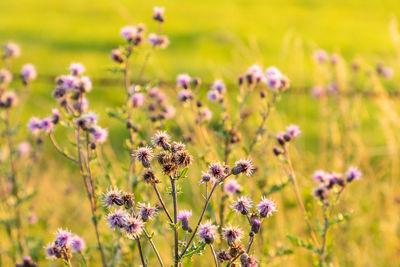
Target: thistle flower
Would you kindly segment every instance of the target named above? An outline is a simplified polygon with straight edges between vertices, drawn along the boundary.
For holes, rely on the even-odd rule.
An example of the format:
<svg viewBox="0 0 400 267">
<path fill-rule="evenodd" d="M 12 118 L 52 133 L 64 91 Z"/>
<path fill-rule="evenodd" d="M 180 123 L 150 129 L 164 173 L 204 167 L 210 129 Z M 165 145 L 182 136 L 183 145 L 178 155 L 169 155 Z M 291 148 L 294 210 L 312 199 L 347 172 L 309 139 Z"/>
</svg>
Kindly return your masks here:
<svg viewBox="0 0 400 267">
<path fill-rule="evenodd" d="M 78 89 L 80 86 L 80 79 L 77 77 L 73 75 L 64 75 L 63 76 L 59 76 L 56 80 L 57 84 L 63 86 L 61 87 L 67 90 L 76 89 Z"/>
<path fill-rule="evenodd" d="M 118 63 L 120 63 L 124 62 L 125 57 L 123 51 L 120 49 L 113 49 L 110 56 L 112 60 Z"/>
<path fill-rule="evenodd" d="M 165 8 L 163 7 L 157 7 L 157 6 L 153 8 L 154 13 L 153 15 L 153 19 L 160 22 L 164 22 L 165 20 L 164 16 Z"/>
<path fill-rule="evenodd" d="M 134 203 L 134 201 L 135 197 L 133 193 L 124 192 L 122 196 L 123 203 L 125 207 L 129 209 L 133 207 Z"/>
<path fill-rule="evenodd" d="M 20 56 L 21 52 L 20 48 L 16 43 L 9 41 L 3 46 L 4 52 L 5 50 L 4 58 L 15 58 Z"/>
<path fill-rule="evenodd" d="M 193 159 L 191 155 L 186 151 L 179 151 L 173 154 L 173 162 L 177 165 L 181 167 L 188 167 L 191 163 Z"/>
<path fill-rule="evenodd" d="M 327 175 L 325 171 L 321 170 L 318 170 L 314 172 L 313 176 L 313 180 L 316 182 L 324 183 L 326 181 L 326 177 Z"/>
<path fill-rule="evenodd" d="M 250 66 L 246 74 L 247 81 L 251 84 L 254 81 L 258 83 L 261 82 L 265 83 L 266 82 L 266 78 L 263 73 L 262 68 L 262 67 L 256 64 L 251 66 Z"/>
<path fill-rule="evenodd" d="M 229 225 L 223 229 L 223 236 L 227 241 L 229 246 L 240 241 L 242 237 L 243 232 L 242 231 L 239 227 L 237 227 Z"/>
<path fill-rule="evenodd" d="M 268 217 L 272 216 L 273 212 L 275 212 L 277 211 L 275 203 L 271 200 L 266 198 L 267 197 L 262 196 L 261 202 L 257 205 L 257 210 L 258 210 L 261 217 Z"/>
<path fill-rule="evenodd" d="M 146 183 L 151 184 L 159 183 L 159 181 L 160 180 L 156 179 L 154 171 L 150 169 L 146 169 L 143 174 L 143 178 Z"/>
<path fill-rule="evenodd" d="M 235 163 L 235 165 L 232 169 L 232 173 L 235 175 L 237 175 L 241 173 L 243 173 L 248 176 L 251 176 L 253 172 L 254 168 L 254 167 L 251 160 L 249 159 L 241 159 Z"/>
<path fill-rule="evenodd" d="M 54 125 L 53 120 L 52 118 L 45 118 L 41 120 L 39 125 L 40 129 L 44 131 L 47 134 L 51 133 L 54 129 Z"/>
<path fill-rule="evenodd" d="M 150 162 L 153 156 L 152 149 L 151 147 L 145 146 L 147 147 L 142 147 L 136 150 L 135 156 L 137 160 L 141 162 L 144 167 L 147 168 L 150 166 Z"/>
<path fill-rule="evenodd" d="M 138 33 L 138 29 L 132 26 L 126 26 L 122 28 L 120 32 L 121 37 L 122 37 L 127 40 L 126 41 L 130 42 L 136 38 Z"/>
<path fill-rule="evenodd" d="M 82 115 L 75 120 L 76 125 L 80 127 L 84 130 L 89 130 L 97 124 L 98 116 L 98 115 L 92 112 L 88 112 L 90 113 L 84 114 Z"/>
<path fill-rule="evenodd" d="M 61 229 L 58 229 L 56 233 L 56 237 L 54 243 L 58 246 L 62 247 L 66 247 L 68 244 L 72 235 L 72 234 L 70 231 L 66 230 L 64 230 L 60 228 Z"/>
<path fill-rule="evenodd" d="M 20 77 L 22 78 L 24 84 L 27 84 L 28 82 L 33 80 L 36 79 L 37 75 L 36 69 L 35 68 L 33 64 L 25 64 L 22 68 L 20 73 Z"/>
<path fill-rule="evenodd" d="M 212 117 L 212 113 L 210 109 L 207 107 L 202 107 L 199 111 L 199 116 L 202 121 L 210 121 Z"/>
<path fill-rule="evenodd" d="M 86 244 L 83 238 L 82 238 L 77 235 L 73 235 L 70 241 L 70 245 L 74 253 L 80 253 L 86 248 Z"/>
<path fill-rule="evenodd" d="M 326 185 L 320 185 L 316 187 L 315 187 L 313 191 L 313 195 L 317 198 L 318 198 L 322 201 L 324 201 L 327 197 L 328 193 L 328 189 L 324 186 Z"/>
<path fill-rule="evenodd" d="M 350 182 L 354 180 L 360 180 L 362 175 L 362 172 L 356 167 L 351 166 L 346 173 L 346 178 L 347 182 Z"/>
<path fill-rule="evenodd" d="M 108 130 L 99 126 L 94 126 L 96 127 L 91 128 L 91 133 L 93 137 L 94 141 L 94 142 L 99 143 L 103 143 L 107 140 L 108 134 Z"/>
<path fill-rule="evenodd" d="M 327 61 L 328 59 L 328 53 L 324 50 L 320 49 L 316 51 L 315 51 L 314 55 L 314 59 L 319 63 L 323 63 Z"/>
<path fill-rule="evenodd" d="M 28 124 L 28 125 L 29 132 L 30 130 L 33 135 L 37 135 L 40 131 L 40 119 L 36 117 L 32 117 L 29 121 Z"/>
<path fill-rule="evenodd" d="M 122 195 L 122 191 L 117 189 L 110 188 L 104 195 L 103 202 L 104 200 L 104 205 L 108 208 L 109 208 L 115 204 L 119 206 L 122 206 L 123 204 Z"/>
<path fill-rule="evenodd" d="M 217 179 L 220 179 L 224 177 L 225 175 L 225 168 L 219 163 L 212 163 L 209 167 L 209 169 L 208 173 L 213 177 Z"/>
<path fill-rule="evenodd" d="M 301 133 L 301 132 L 298 126 L 293 124 L 288 126 L 287 126 L 286 130 L 287 132 L 291 137 L 293 139 L 300 135 Z"/>
<path fill-rule="evenodd" d="M 326 185 L 327 189 L 331 189 L 335 184 L 342 186 L 344 186 L 345 181 L 344 180 L 342 174 L 337 173 L 333 172 L 330 172 L 326 174 Z"/>
<path fill-rule="evenodd" d="M 155 34 L 156 33 L 150 33 L 148 36 L 148 42 L 154 47 L 160 47 L 161 49 L 165 49 L 169 44 L 169 40 L 167 36 Z"/>
<path fill-rule="evenodd" d="M 236 179 L 230 179 L 225 183 L 224 188 L 225 192 L 226 192 L 231 195 L 235 194 L 236 193 L 240 193 L 242 189 L 242 187 L 238 182 Z"/>
<path fill-rule="evenodd" d="M 214 241 L 216 237 L 216 234 L 217 226 L 213 225 L 211 221 L 206 221 L 206 222 L 200 225 L 198 235 L 204 242 L 208 244 L 212 244 Z"/>
<path fill-rule="evenodd" d="M 57 252 L 59 249 L 59 247 L 58 247 L 53 243 L 49 244 L 45 247 L 46 254 L 46 258 L 52 258 L 56 257 Z"/>
<path fill-rule="evenodd" d="M 70 72 L 71 70 L 72 75 L 77 76 L 78 76 L 84 73 L 86 69 L 85 68 L 82 63 L 71 63 L 68 69 Z"/>
<path fill-rule="evenodd" d="M 53 124 L 57 124 L 59 122 L 61 115 L 58 109 L 57 108 L 53 108 L 55 109 L 52 109 L 52 116 L 53 114 L 52 120 Z"/>
<path fill-rule="evenodd" d="M 249 256 L 247 253 L 245 253 L 241 255 L 240 259 L 242 266 L 243 267 L 257 267 L 258 260 L 256 259 L 254 255 Z"/>
<path fill-rule="evenodd" d="M 139 213 L 143 222 L 145 222 L 152 219 L 155 214 L 156 214 L 157 208 L 155 207 L 151 207 L 149 203 L 147 205 L 144 203 L 138 203 L 139 209 Z"/>
<path fill-rule="evenodd" d="M 191 77 L 187 74 L 179 74 L 177 77 L 177 86 L 180 87 L 184 87 L 182 88 L 187 89 L 189 86 L 191 81 Z"/>
<path fill-rule="evenodd" d="M 7 91 L 1 96 L 0 101 L 0 107 L 9 108 L 15 107 L 16 106 L 18 102 L 18 98 L 17 94 L 13 91 Z"/>
<path fill-rule="evenodd" d="M 184 151 L 186 148 L 185 144 L 178 142 L 172 142 L 171 147 L 170 149 L 172 153 L 175 153 L 179 151 Z"/>
<path fill-rule="evenodd" d="M 212 86 L 212 90 L 216 90 L 217 92 L 221 94 L 226 91 L 226 86 L 223 81 L 219 79 L 220 80 L 215 80 Z"/>
<path fill-rule="evenodd" d="M 191 232 L 192 230 L 189 225 L 189 220 L 192 215 L 192 211 L 188 210 L 180 210 L 177 217 L 178 221 L 181 221 L 182 225 L 182 229 L 186 231 L 190 231 Z"/>
<path fill-rule="evenodd" d="M 91 79 L 87 76 L 82 76 L 80 79 L 80 88 L 82 92 L 86 92 L 86 93 L 91 91 L 92 87 L 92 83 Z"/>
<path fill-rule="evenodd" d="M 139 107 L 143 106 L 145 99 L 143 94 L 141 93 L 134 93 L 132 96 L 131 100 L 132 106 L 136 108 Z"/>
<path fill-rule="evenodd" d="M 172 106 L 166 106 L 163 110 L 162 114 L 164 118 L 170 118 L 174 116 L 175 114 L 175 108 Z"/>
<path fill-rule="evenodd" d="M 261 221 L 259 219 L 255 218 L 253 219 L 251 219 L 251 231 L 255 233 L 258 233 L 260 229 L 261 225 Z"/>
<path fill-rule="evenodd" d="M 0 84 L 7 84 L 11 82 L 13 77 L 11 72 L 6 69 L 0 69 Z"/>
<path fill-rule="evenodd" d="M 315 86 L 313 87 L 312 87 L 311 91 L 311 95 L 315 98 L 321 98 L 324 94 L 324 88 L 320 86 Z"/>
<path fill-rule="evenodd" d="M 29 142 L 25 141 L 20 143 L 17 146 L 17 150 L 19 155 L 23 157 L 24 156 L 28 155 L 30 153 L 31 149 L 31 144 Z"/>
<path fill-rule="evenodd" d="M 232 207 L 237 213 L 241 213 L 241 214 L 245 215 L 249 213 L 250 209 L 252 206 L 252 201 L 245 196 L 242 196 L 237 199 L 237 200 L 232 206 Z"/>
<path fill-rule="evenodd" d="M 156 146 L 162 147 L 164 150 L 168 150 L 170 147 L 170 143 L 169 145 L 170 139 L 170 137 L 165 131 L 161 132 L 161 131 L 157 133 L 153 136 L 152 143 Z"/>
<path fill-rule="evenodd" d="M 207 98 L 211 101 L 214 102 L 216 102 L 220 101 L 221 97 L 221 94 L 216 90 L 209 90 L 207 94 Z"/>
<path fill-rule="evenodd" d="M 128 220 L 129 214 L 124 210 L 118 209 L 120 210 L 116 210 L 113 212 L 108 214 L 107 217 L 108 224 L 114 231 L 115 229 L 116 228 L 122 228 L 125 226 L 125 222 Z"/>
<path fill-rule="evenodd" d="M 187 102 L 185 101 L 192 99 L 193 97 L 190 91 L 186 89 L 184 89 L 178 92 L 178 97 L 179 101 L 183 102 Z"/>
<path fill-rule="evenodd" d="M 141 218 L 132 216 L 126 219 L 124 227 L 124 231 L 125 231 L 128 238 L 134 239 L 138 239 L 142 233 L 143 231 L 144 223 Z"/>
</svg>

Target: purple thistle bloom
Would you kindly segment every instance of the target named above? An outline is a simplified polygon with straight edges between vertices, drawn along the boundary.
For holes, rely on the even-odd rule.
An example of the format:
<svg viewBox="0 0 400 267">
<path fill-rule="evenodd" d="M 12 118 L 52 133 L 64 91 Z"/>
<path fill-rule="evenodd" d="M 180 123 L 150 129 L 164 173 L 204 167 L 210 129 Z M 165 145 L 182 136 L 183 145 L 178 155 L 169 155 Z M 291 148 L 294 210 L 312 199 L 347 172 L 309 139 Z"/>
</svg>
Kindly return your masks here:
<svg viewBox="0 0 400 267">
<path fill-rule="evenodd" d="M 78 89 L 80 86 L 80 81 L 78 77 L 71 75 L 63 75 L 56 78 L 56 80 L 57 84 L 61 85 L 63 89 L 67 90 Z"/>
<path fill-rule="evenodd" d="M 229 245 L 235 244 L 235 243 L 240 241 L 242 237 L 243 232 L 242 231 L 239 227 L 237 227 L 229 225 L 223 229 L 223 236 L 227 241 Z"/>
<path fill-rule="evenodd" d="M 212 163 L 209 167 L 209 169 L 208 173 L 213 177 L 217 179 L 220 179 L 224 177 L 225 175 L 225 168 L 219 163 Z"/>
<path fill-rule="evenodd" d="M 213 225 L 211 221 L 208 221 L 200 225 L 198 235 L 204 242 L 208 244 L 212 244 L 214 241 L 216 237 L 216 234 L 217 226 Z"/>
<path fill-rule="evenodd" d="M 147 168 L 148 167 L 150 166 L 150 162 L 153 156 L 152 149 L 153 148 L 146 146 L 148 147 L 142 147 L 136 150 L 135 155 L 136 159 L 141 162 L 143 166 Z"/>
<path fill-rule="evenodd" d="M 90 92 L 92 88 L 92 83 L 91 79 L 87 76 L 82 76 L 80 79 L 80 89 L 84 92 Z"/>
<path fill-rule="evenodd" d="M 6 91 L 0 98 L 0 107 L 4 107 L 9 108 L 16 106 L 18 102 L 18 95 L 13 91 Z"/>
<path fill-rule="evenodd" d="M 261 82 L 265 83 L 266 82 L 266 78 L 262 70 L 262 67 L 258 65 L 255 64 L 250 67 L 249 68 L 246 74 L 246 77 L 250 77 L 251 81 L 256 81 L 257 83 Z M 249 81 L 249 78 L 248 79 Z"/>
<path fill-rule="evenodd" d="M 138 203 L 139 213 L 143 221 L 145 222 L 152 219 L 155 214 L 156 214 L 157 208 L 155 207 L 151 207 L 149 203 L 147 205 L 144 203 Z"/>
<path fill-rule="evenodd" d="M 255 257 L 254 255 L 249 256 L 249 255 L 245 253 L 246 254 L 242 254 L 241 258 L 240 256 L 240 262 L 241 260 L 242 267 L 257 267 L 258 265 L 258 261 Z"/>
<path fill-rule="evenodd" d="M 103 202 L 104 200 L 104 205 L 109 208 L 115 204 L 119 206 L 122 206 L 123 204 L 122 195 L 122 191 L 117 189 L 110 188 L 104 195 Z"/>
<path fill-rule="evenodd" d="M 188 100 L 193 98 L 193 97 L 190 91 L 186 89 L 182 89 L 182 90 L 178 92 L 178 97 L 179 101 L 184 102 L 186 102 Z"/>
<path fill-rule="evenodd" d="M 217 102 L 220 101 L 221 97 L 221 94 L 216 90 L 209 90 L 207 94 L 208 99 L 213 102 Z"/>
<path fill-rule="evenodd" d="M 8 58 L 15 58 L 20 56 L 21 52 L 20 48 L 16 43 L 9 41 L 3 47 L 5 53 L 4 57 Z"/>
<path fill-rule="evenodd" d="M 190 226 L 189 225 L 189 219 L 192 215 L 192 211 L 188 210 L 180 210 L 177 217 L 178 221 L 181 221 L 182 225 L 182 229 L 186 231 L 191 230 Z"/>
<path fill-rule="evenodd" d="M 115 210 L 114 212 L 110 213 L 107 216 L 108 224 L 114 231 L 115 229 L 116 228 L 122 228 L 125 226 L 125 222 L 126 222 L 129 216 L 129 214 L 124 210 Z"/>
<path fill-rule="evenodd" d="M 36 117 L 32 117 L 29 121 L 28 123 L 28 127 L 29 131 L 31 131 L 33 135 L 37 135 L 40 131 L 40 119 Z"/>
<path fill-rule="evenodd" d="M 54 242 L 57 246 L 64 247 L 66 247 L 67 246 L 70 239 L 72 235 L 70 231 L 66 230 L 64 230 L 60 228 L 56 233 L 56 238 Z"/>
<path fill-rule="evenodd" d="M 58 123 L 58 122 L 60 119 L 61 115 L 58 109 L 57 108 L 53 108 L 55 109 L 52 109 L 52 113 L 53 117 L 52 116 L 52 121 L 54 124 Z"/>
<path fill-rule="evenodd" d="M 54 127 L 53 119 L 51 118 L 45 118 L 41 120 L 39 125 L 40 129 L 41 129 L 47 134 L 51 133 L 53 131 Z"/>
<path fill-rule="evenodd" d="M 153 136 L 152 143 L 156 146 L 162 147 L 164 150 L 168 150 L 170 146 L 169 144 L 170 140 L 170 137 L 165 131 L 161 132 L 161 131 L 157 133 Z"/>
<path fill-rule="evenodd" d="M 22 67 L 20 75 L 25 85 L 26 84 L 28 83 L 28 82 L 33 80 L 37 78 L 37 73 L 35 68 L 33 64 L 26 64 Z"/>
<path fill-rule="evenodd" d="M 120 32 L 121 37 L 122 37 L 127 40 L 125 41 L 131 42 L 138 34 L 138 29 L 132 26 L 126 26 L 122 28 Z"/>
<path fill-rule="evenodd" d="M 25 156 L 29 154 L 31 150 L 31 144 L 29 142 L 25 141 L 20 143 L 17 145 L 17 150 L 19 155 L 21 156 Z"/>
<path fill-rule="evenodd" d="M 286 129 L 287 133 L 294 139 L 295 138 L 301 134 L 301 132 L 298 126 L 291 124 L 293 125 L 289 125 Z"/>
<path fill-rule="evenodd" d="M 273 66 L 272 66 L 267 68 L 265 74 L 266 72 L 267 79 L 268 77 L 281 76 L 282 74 L 279 70 L 279 69 Z"/>
<path fill-rule="evenodd" d="M 208 107 L 204 107 L 199 110 L 199 115 L 201 119 L 201 120 L 206 121 L 210 121 L 212 117 L 212 113 L 210 109 Z"/>
<path fill-rule="evenodd" d="M 46 258 L 54 258 L 56 255 L 57 251 L 58 251 L 61 249 L 58 247 L 53 243 L 50 244 L 48 244 L 45 248 L 46 254 Z"/>
<path fill-rule="evenodd" d="M 212 86 L 212 90 L 216 90 L 217 91 L 221 94 L 226 91 L 226 86 L 223 81 L 219 79 L 220 80 L 215 80 Z"/>
<path fill-rule="evenodd" d="M 80 253 L 86 248 L 86 244 L 83 238 L 82 238 L 77 235 L 73 235 L 70 241 L 70 245 L 75 253 Z"/>
<path fill-rule="evenodd" d="M 163 7 L 159 7 L 155 6 L 153 9 L 154 13 L 153 15 L 153 19 L 160 22 L 164 22 L 165 18 L 164 17 L 165 8 Z"/>
<path fill-rule="evenodd" d="M 242 187 L 238 182 L 236 179 L 230 179 L 225 183 L 224 188 L 225 192 L 226 192 L 231 195 L 241 192 L 242 188 Z"/>
<path fill-rule="evenodd" d="M 249 213 L 250 209 L 252 206 L 252 201 L 245 196 L 242 196 L 237 199 L 237 200 L 232 206 L 232 207 L 237 213 L 241 213 L 241 214 L 245 215 Z"/>
<path fill-rule="evenodd" d="M 328 53 L 324 50 L 320 49 L 316 51 L 315 50 L 314 57 L 314 58 L 317 62 L 322 63 L 326 62 L 328 59 Z"/>
<path fill-rule="evenodd" d="M 170 118 L 174 116 L 175 114 L 175 108 L 172 106 L 166 106 L 163 111 L 162 116 L 163 114 L 164 118 Z"/>
<path fill-rule="evenodd" d="M 328 194 L 328 190 L 325 185 L 322 184 L 314 188 L 313 193 L 313 195 L 317 198 L 318 198 L 322 201 L 323 201 L 327 198 Z"/>
<path fill-rule="evenodd" d="M 144 223 L 141 218 L 137 217 L 129 217 L 125 222 L 124 231 L 125 231 L 128 238 L 135 239 L 139 238 L 143 231 Z"/>
<path fill-rule="evenodd" d="M 251 160 L 249 159 L 241 159 L 235 163 L 235 165 L 232 169 L 232 173 L 235 175 L 237 175 L 241 173 L 243 173 L 248 176 L 251 176 L 253 172 L 254 168 L 254 167 Z"/>
<path fill-rule="evenodd" d="M 78 126 L 85 130 L 89 130 L 97 124 L 98 119 L 98 115 L 92 112 L 89 112 L 89 113 L 81 115 L 80 117 L 75 120 L 77 121 L 75 121 Z"/>
<path fill-rule="evenodd" d="M 182 87 L 185 89 L 187 89 L 188 88 L 191 81 L 191 77 L 187 74 L 179 74 L 177 77 L 177 86 Z"/>
<path fill-rule="evenodd" d="M 77 76 L 83 74 L 85 71 L 86 70 L 82 63 L 71 63 L 68 69 L 70 72 L 71 70 L 72 75 Z"/>
<path fill-rule="evenodd" d="M 91 131 L 94 141 L 94 142 L 99 143 L 103 143 L 107 140 L 108 134 L 108 130 L 99 126 L 96 126 L 92 128 Z"/>
<path fill-rule="evenodd" d="M 257 205 L 257 209 L 259 212 L 261 217 L 268 217 L 272 215 L 272 213 L 277 211 L 274 201 L 270 200 L 263 196 L 261 202 Z"/>
<path fill-rule="evenodd" d="M 318 98 L 317 99 L 322 97 L 324 94 L 324 88 L 320 86 L 314 86 L 311 90 L 311 94 L 314 98 Z"/>
<path fill-rule="evenodd" d="M 6 69 L 0 69 L 0 84 L 4 83 L 7 84 L 11 82 L 13 77 L 12 73 Z"/>
<path fill-rule="evenodd" d="M 314 172 L 313 176 L 313 180 L 316 182 L 324 183 L 326 181 L 327 175 L 325 171 L 322 170 L 318 170 Z"/>
<path fill-rule="evenodd" d="M 134 93 L 132 96 L 131 102 L 133 107 L 135 107 L 135 108 L 143 106 L 145 99 L 143 94 L 141 93 Z"/>
<path fill-rule="evenodd" d="M 346 178 L 347 182 L 350 182 L 354 180 L 360 180 L 362 175 L 362 172 L 356 167 L 351 166 L 346 173 Z"/>
</svg>

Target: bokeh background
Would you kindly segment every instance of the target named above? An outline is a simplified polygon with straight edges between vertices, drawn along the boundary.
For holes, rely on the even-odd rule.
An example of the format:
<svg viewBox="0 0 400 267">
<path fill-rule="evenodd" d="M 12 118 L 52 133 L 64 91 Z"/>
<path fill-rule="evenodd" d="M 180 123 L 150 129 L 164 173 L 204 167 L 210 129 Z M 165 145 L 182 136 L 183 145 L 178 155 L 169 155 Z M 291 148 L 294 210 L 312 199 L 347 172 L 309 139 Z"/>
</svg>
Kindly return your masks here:
<svg viewBox="0 0 400 267">
<path fill-rule="evenodd" d="M 110 59 L 110 51 L 123 43 L 118 33 L 121 27 L 128 24 L 146 23 L 148 32 L 156 32 L 156 24 L 151 21 L 152 7 L 166 6 L 166 21 L 163 30 L 170 40 L 170 46 L 152 56 L 144 78 L 172 85 L 177 74 L 184 72 L 201 77 L 206 85 L 217 78 L 222 78 L 232 87 L 230 100 L 235 101 L 236 77 L 253 64 L 278 66 L 290 79 L 292 87 L 282 98 L 268 124 L 274 133 L 290 123 L 297 123 L 304 131 L 294 150 L 294 165 L 299 174 L 303 196 L 313 209 L 311 176 L 315 169 L 325 168 L 331 170 L 343 171 L 351 164 L 359 165 L 364 174 L 363 181 L 353 187 L 344 198 L 343 209 L 350 214 L 349 222 L 332 230 L 336 239 L 331 248 L 336 257 L 332 259 L 335 266 L 400 266 L 400 190 L 399 174 L 400 124 L 398 91 L 400 63 L 396 18 L 400 16 L 400 2 L 395 0 L 331 0 L 264 0 L 143 1 L 79 0 L 60 1 L 48 0 L 1 0 L 0 5 L 0 43 L 12 40 L 21 45 L 22 56 L 14 61 L 11 68 L 17 74 L 22 63 L 30 62 L 36 66 L 39 74 L 38 80 L 32 85 L 31 92 L 20 116 L 23 127 L 32 115 L 45 117 L 55 104 L 51 97 L 55 76 L 65 73 L 70 62 L 82 62 L 93 80 L 94 88 L 89 97 L 92 108 L 101 115 L 100 123 L 110 128 L 110 140 L 105 150 L 117 170 L 129 161 L 123 144 L 127 135 L 123 125 L 107 116 L 106 109 L 120 105 L 124 99 L 122 77 L 108 70 L 114 66 Z M 59 227 L 67 227 L 84 236 L 91 246 L 95 244 L 91 226 L 89 208 L 79 173 L 46 143 L 45 153 L 34 173 L 34 183 L 39 192 L 30 209 L 39 216 L 39 223 L 29 227 L 30 242 L 44 245 L 52 239 L 54 231 Z M 276 252 L 294 248 L 287 238 L 287 234 L 302 233 L 296 221 L 301 217 L 297 212 L 294 195 L 289 187 L 281 193 L 273 194 L 281 210 L 268 226 L 271 232 L 259 251 L 266 259 L 261 266 L 311 266 L 312 259 L 307 251 L 297 247 L 293 254 L 280 256 Z M 346 91 L 341 99 L 332 99 L 322 102 L 310 95 L 311 86 L 326 85 L 332 80 L 334 69 L 319 66 L 313 59 L 314 51 L 320 48 L 342 55 L 338 81 L 346 86 Z M 279 164 L 270 154 L 271 138 L 268 148 L 257 150 L 258 163 L 268 166 L 256 177 L 257 181 L 267 180 L 267 186 L 282 182 L 284 175 Z M 388 65 L 394 70 L 394 76 L 389 80 L 379 78 L 374 71 L 377 63 Z M 139 53 L 133 64 L 133 70 L 139 69 L 145 55 Z M 170 252 L 167 240 L 161 240 L 162 254 L 168 256 Z M 351 68 L 351 62 L 359 62 L 362 71 L 354 73 Z M 43 260 L 43 251 L 38 249 L 35 255 L 41 259 L 43 265 L 54 264 Z M 183 196 L 187 206 L 194 205 L 197 200 Z M 58 136 L 65 145 L 69 143 L 63 137 L 63 131 L 58 131 Z M 175 97 L 173 88 L 167 88 L 171 100 Z M 113 234 L 103 225 L 104 230 L 111 240 Z M 204 151 L 194 148 L 194 155 L 201 155 Z M 192 178 L 197 183 L 198 177 L 194 168 Z M 251 119 L 255 124 L 259 119 L 255 114 Z M 199 266 L 209 266 L 200 260 Z M 248 193 L 254 192 L 249 184 Z M 240 158 L 242 151 L 233 158 Z"/>
</svg>

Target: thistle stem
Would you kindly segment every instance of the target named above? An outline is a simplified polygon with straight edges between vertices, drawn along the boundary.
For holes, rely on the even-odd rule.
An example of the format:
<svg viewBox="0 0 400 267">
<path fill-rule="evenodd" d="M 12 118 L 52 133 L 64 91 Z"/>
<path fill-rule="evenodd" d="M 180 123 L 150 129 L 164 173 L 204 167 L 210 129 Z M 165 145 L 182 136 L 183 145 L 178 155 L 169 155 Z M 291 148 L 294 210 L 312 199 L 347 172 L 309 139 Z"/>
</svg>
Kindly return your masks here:
<svg viewBox="0 0 400 267">
<path fill-rule="evenodd" d="M 164 267 L 162 260 L 156 247 L 153 241 L 152 242 L 152 237 L 148 234 L 146 230 L 143 227 L 143 230 L 147 239 L 148 239 L 157 257 L 161 267 Z"/>
<path fill-rule="evenodd" d="M 171 176 L 170 178 L 173 201 L 174 217 L 173 221 L 174 227 L 174 239 L 175 255 L 174 266 L 177 267 L 178 267 L 179 261 L 179 239 L 177 225 L 177 208 L 178 210 L 177 201 L 176 182 Z"/>
<path fill-rule="evenodd" d="M 146 267 L 147 266 L 145 261 L 144 258 L 141 245 L 139 238 L 137 238 L 136 241 L 138 245 L 138 248 L 140 255 L 141 260 L 143 267 Z"/>
<path fill-rule="evenodd" d="M 66 153 L 66 152 L 61 149 L 61 148 L 57 143 L 52 133 L 51 134 L 50 132 L 49 137 L 53 145 L 60 154 L 61 154 L 68 159 L 74 162 L 75 163 L 79 164 L 79 161 Z"/>
<path fill-rule="evenodd" d="M 210 246 L 212 253 L 215 265 L 217 267 L 219 266 L 215 251 L 211 243 Z"/>
<path fill-rule="evenodd" d="M 173 221 L 167 209 L 157 188 L 156 184 L 154 184 L 152 185 L 160 202 L 160 203 L 170 222 L 171 223 L 173 223 Z"/>
</svg>

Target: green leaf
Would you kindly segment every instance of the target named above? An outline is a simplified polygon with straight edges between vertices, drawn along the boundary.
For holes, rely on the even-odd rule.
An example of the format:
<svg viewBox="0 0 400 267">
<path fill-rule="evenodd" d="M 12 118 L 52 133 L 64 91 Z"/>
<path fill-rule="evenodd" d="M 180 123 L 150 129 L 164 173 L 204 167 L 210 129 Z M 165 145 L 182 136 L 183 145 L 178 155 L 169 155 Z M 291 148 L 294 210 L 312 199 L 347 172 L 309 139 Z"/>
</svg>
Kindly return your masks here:
<svg viewBox="0 0 400 267">
<path fill-rule="evenodd" d="M 196 254 L 198 255 L 202 255 L 202 254 L 205 249 L 206 243 L 204 242 L 201 242 L 197 243 L 193 243 L 191 246 L 185 253 L 181 258 L 190 258 L 194 255 Z"/>
<path fill-rule="evenodd" d="M 304 241 L 303 240 L 293 236 L 287 235 L 287 237 L 295 246 L 304 248 L 311 251 L 315 253 L 319 253 L 319 249 L 314 247 L 313 244 L 308 243 Z"/>
</svg>

